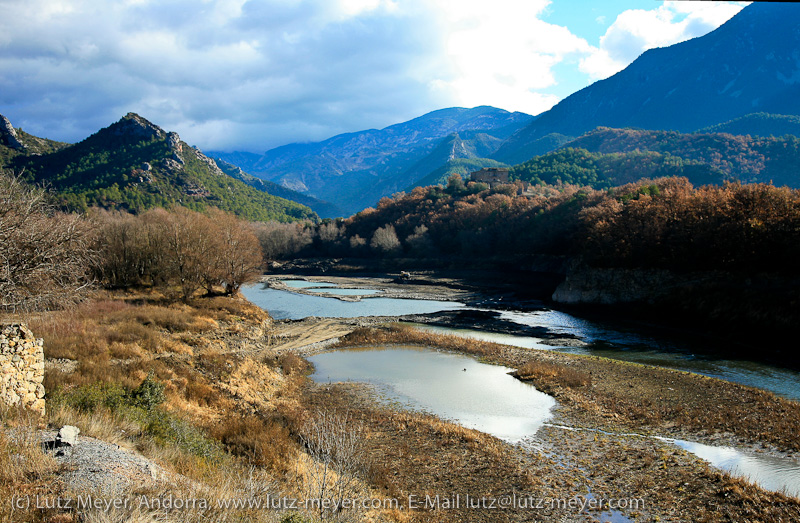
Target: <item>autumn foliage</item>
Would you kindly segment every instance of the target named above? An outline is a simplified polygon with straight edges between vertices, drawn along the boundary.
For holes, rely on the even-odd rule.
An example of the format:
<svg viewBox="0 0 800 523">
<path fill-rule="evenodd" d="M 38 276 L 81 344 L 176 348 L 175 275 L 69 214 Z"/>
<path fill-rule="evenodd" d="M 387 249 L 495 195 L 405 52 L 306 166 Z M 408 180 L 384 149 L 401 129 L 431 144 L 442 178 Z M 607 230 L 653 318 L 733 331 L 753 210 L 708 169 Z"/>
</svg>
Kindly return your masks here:
<svg viewBox="0 0 800 523">
<path fill-rule="evenodd" d="M 567 185 L 535 187 L 522 196 L 514 184 L 488 189 L 477 184 L 424 187 L 380 201 L 377 207 L 365 210 L 344 221 L 327 224 L 338 228 L 337 234 L 328 234 L 328 242 L 305 230 L 312 237 L 301 254 L 330 253 L 353 256 L 386 256 L 464 260 L 503 260 L 524 263 L 540 255 L 570 256 L 594 266 L 660 268 L 683 271 L 714 270 L 753 272 L 790 272 L 800 250 L 800 191 L 763 184 L 728 184 L 695 188 L 686 178 L 666 177 L 603 190 Z"/>
</svg>

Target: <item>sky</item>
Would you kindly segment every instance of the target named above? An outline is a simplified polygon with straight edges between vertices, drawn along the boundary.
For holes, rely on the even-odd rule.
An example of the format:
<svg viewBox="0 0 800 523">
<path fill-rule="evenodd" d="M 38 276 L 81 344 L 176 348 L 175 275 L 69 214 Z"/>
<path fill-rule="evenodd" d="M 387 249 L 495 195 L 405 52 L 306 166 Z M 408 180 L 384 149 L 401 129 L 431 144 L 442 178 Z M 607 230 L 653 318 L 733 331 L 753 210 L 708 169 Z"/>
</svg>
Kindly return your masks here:
<svg viewBox="0 0 800 523">
<path fill-rule="evenodd" d="M 533 114 L 542 113 L 575 91 L 621 70 L 649 48 L 666 46 L 708 33 L 735 15 L 749 2 L 625 0 L 0 0 L 0 113 L 29 133 L 75 143 L 133 111 L 204 150 L 261 152 L 290 142 L 317 141 L 342 133 L 389 126 L 441 108 L 486 105 Z"/>
</svg>

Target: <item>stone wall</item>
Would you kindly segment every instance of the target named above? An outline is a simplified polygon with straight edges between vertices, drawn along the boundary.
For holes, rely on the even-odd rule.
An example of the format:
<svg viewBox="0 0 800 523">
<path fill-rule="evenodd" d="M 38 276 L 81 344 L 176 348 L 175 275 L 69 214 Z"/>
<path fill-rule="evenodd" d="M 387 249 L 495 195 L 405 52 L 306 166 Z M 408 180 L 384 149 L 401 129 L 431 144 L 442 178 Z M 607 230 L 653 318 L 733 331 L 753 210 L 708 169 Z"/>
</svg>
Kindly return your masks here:
<svg viewBox="0 0 800 523">
<path fill-rule="evenodd" d="M 24 323 L 0 323 L 0 401 L 10 406 L 20 405 L 44 415 L 45 411 L 44 388 L 42 383 L 44 376 L 44 362 L 43 343 L 42 339 L 37 339 Z"/>
</svg>

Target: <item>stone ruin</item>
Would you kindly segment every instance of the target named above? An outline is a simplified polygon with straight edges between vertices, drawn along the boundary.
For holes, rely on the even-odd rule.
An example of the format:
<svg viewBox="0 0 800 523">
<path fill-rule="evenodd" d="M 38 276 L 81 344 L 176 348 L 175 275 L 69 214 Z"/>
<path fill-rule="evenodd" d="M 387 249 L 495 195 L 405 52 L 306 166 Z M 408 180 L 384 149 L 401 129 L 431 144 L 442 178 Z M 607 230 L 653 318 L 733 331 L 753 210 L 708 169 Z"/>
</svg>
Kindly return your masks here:
<svg viewBox="0 0 800 523">
<path fill-rule="evenodd" d="M 45 390 L 43 385 L 44 371 L 44 363 L 43 340 L 35 338 L 33 334 L 24 323 L 6 323 L 0 323 L 0 402 L 4 403 L 9 406 L 20 406 L 36 412 L 44 417 L 45 411 Z"/>
</svg>

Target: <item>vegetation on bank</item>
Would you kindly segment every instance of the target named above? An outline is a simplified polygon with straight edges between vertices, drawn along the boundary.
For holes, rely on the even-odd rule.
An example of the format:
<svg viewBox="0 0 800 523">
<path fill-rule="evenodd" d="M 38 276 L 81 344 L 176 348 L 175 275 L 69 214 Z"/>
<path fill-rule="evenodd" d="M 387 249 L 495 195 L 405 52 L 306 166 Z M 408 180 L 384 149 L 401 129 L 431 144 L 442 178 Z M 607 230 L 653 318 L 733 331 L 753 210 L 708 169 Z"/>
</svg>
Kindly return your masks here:
<svg viewBox="0 0 800 523">
<path fill-rule="evenodd" d="M 137 451 L 170 473 L 167 484 L 141 485 L 124 495 L 207 499 L 213 502 L 209 511 L 192 510 L 161 514 L 159 521 L 198 521 L 279 522 L 293 514 L 280 511 L 215 507 L 216 500 L 288 495 L 299 498 L 309 495 L 314 462 L 305 457 L 299 437 L 312 414 L 301 403 L 305 364 L 295 356 L 264 357 L 271 321 L 267 313 L 247 302 L 226 297 L 202 298 L 187 304 L 172 301 L 157 293 L 100 293 L 76 308 L 40 313 L 27 317 L 29 325 L 44 341 L 46 359 L 47 423 L 56 430 L 66 424 L 79 426 L 82 437 L 93 437 Z M 70 498 L 80 495 L 110 496 L 110 492 L 75 491 L 59 480 L 59 464 L 42 452 L 37 425 L 42 421 L 11 409 L 0 414 L 0 497 L 5 500 L 21 495 Z M 150 520 L 155 514 L 130 509 L 104 513 L 74 506 L 20 509 L 9 503 L 1 503 L 0 517 L 3 521 L 56 522 L 86 522 Z M 309 516 L 294 512 L 297 521 L 310 521 Z"/>
<path fill-rule="evenodd" d="M 466 183 L 453 176 L 446 187 L 426 187 L 382 199 L 377 208 L 364 210 L 348 219 L 314 225 L 269 226 L 271 231 L 263 236 L 267 258 L 276 259 L 309 256 L 395 257 L 400 258 L 451 258 L 455 260 L 500 260 L 504 263 L 529 264 L 542 255 L 577 258 L 595 267 L 652 268 L 682 271 L 717 271 L 794 274 L 793 261 L 800 253 L 800 191 L 766 184 L 736 184 L 695 187 L 685 178 L 658 178 L 601 190 L 571 185 L 540 186 L 520 196 L 516 185 L 501 185 L 489 190 L 484 184 Z"/>
</svg>

